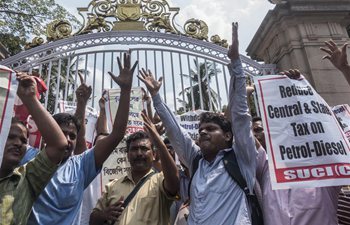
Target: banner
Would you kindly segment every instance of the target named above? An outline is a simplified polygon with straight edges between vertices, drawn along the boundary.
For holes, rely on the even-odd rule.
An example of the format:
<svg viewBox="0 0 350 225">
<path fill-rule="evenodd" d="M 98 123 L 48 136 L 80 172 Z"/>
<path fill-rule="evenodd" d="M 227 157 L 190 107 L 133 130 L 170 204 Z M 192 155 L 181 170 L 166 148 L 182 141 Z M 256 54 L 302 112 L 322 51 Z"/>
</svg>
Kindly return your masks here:
<svg viewBox="0 0 350 225">
<path fill-rule="evenodd" d="M 88 149 L 91 148 L 96 135 L 96 130 L 95 128 L 98 116 L 98 115 L 97 111 L 93 108 L 89 106 L 86 107 L 85 120 L 85 124 L 86 128 L 85 135 L 86 144 Z M 61 113 L 66 112 L 64 113 L 74 114 L 76 110 L 76 103 L 72 102 L 64 101 L 60 101 L 59 104 L 59 112 Z"/>
<path fill-rule="evenodd" d="M 2 164 L 3 154 L 5 146 L 11 125 L 11 119 L 12 121 L 14 103 L 16 95 L 18 84 L 15 72 L 8 68 L 0 65 L 0 165 Z"/>
<path fill-rule="evenodd" d="M 126 175 L 129 170 L 130 172 L 130 167 L 129 163 L 127 159 L 126 146 L 125 137 L 123 140 L 104 163 L 101 172 L 101 190 L 104 190 L 104 186 L 112 180 L 121 178 Z M 141 115 L 141 111 L 143 110 L 142 97 L 142 92 L 141 88 L 132 88 L 131 93 L 129 119 L 126 131 L 126 136 L 133 133 L 143 129 L 143 121 Z M 111 89 L 107 91 L 106 112 L 108 126 L 110 131 L 113 126 L 115 116 L 117 112 L 119 104 L 120 98 L 120 89 Z"/>
<path fill-rule="evenodd" d="M 269 157 L 269 165 L 272 187 L 274 189 L 302 188 L 345 185 L 350 184 L 350 153 L 349 143 L 331 109 L 323 99 L 319 96 L 306 79 L 294 80 L 284 76 L 263 76 L 254 78 L 258 96 L 260 109 L 264 125 L 267 150 Z"/>
<path fill-rule="evenodd" d="M 205 112 L 207 111 L 201 110 L 198 110 L 194 111 L 190 111 L 180 115 L 177 115 L 176 118 L 177 120 L 184 130 L 186 130 L 193 140 L 198 140 L 199 136 L 198 130 L 199 128 L 199 117 L 201 113 Z"/>
<path fill-rule="evenodd" d="M 350 140 L 350 106 L 347 104 L 345 104 L 343 105 L 334 106 L 332 109 L 332 110 L 341 126 L 348 140 Z"/>
</svg>

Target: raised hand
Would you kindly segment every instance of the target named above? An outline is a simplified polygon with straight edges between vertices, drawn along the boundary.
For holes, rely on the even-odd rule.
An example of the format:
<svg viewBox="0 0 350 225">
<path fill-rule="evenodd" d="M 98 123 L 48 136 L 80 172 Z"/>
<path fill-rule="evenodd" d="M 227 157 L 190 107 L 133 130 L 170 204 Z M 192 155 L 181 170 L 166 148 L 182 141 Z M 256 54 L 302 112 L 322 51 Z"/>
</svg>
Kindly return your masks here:
<svg viewBox="0 0 350 225">
<path fill-rule="evenodd" d="M 280 73 L 281 75 L 285 75 L 289 77 L 291 79 L 295 79 L 297 80 L 301 78 L 301 75 L 299 70 L 295 69 L 289 69 L 291 70 L 287 70 Z"/>
<path fill-rule="evenodd" d="M 77 102 L 80 103 L 84 104 L 86 105 L 91 95 L 92 91 L 92 90 L 91 86 L 87 86 L 84 80 L 83 75 L 79 72 L 78 74 L 80 79 L 81 85 L 77 88 L 76 93 Z"/>
<path fill-rule="evenodd" d="M 141 115 L 144 121 L 144 127 L 145 131 L 149 134 L 152 139 L 154 139 L 154 137 L 159 135 L 156 127 L 151 120 L 146 114 L 145 111 L 142 111 Z"/>
<path fill-rule="evenodd" d="M 37 90 L 37 86 L 36 82 L 34 78 L 28 74 L 23 72 L 17 72 L 17 80 L 19 81 L 19 85 L 17 90 L 17 94 L 22 100 L 25 98 L 37 97 L 36 96 Z"/>
<path fill-rule="evenodd" d="M 112 72 L 108 72 L 112 79 L 119 85 L 121 89 L 130 90 L 132 85 L 133 75 L 135 69 L 138 63 L 138 61 L 136 61 L 131 69 L 130 68 L 131 65 L 130 60 L 130 53 L 128 52 L 129 53 L 124 53 L 124 65 L 122 66 L 121 62 L 119 57 L 117 57 L 118 64 L 119 68 L 120 74 L 119 76 L 115 76 Z"/>
<path fill-rule="evenodd" d="M 154 78 L 150 70 L 149 69 L 147 73 L 143 67 L 141 72 L 141 69 L 140 72 L 139 70 L 140 74 L 139 76 L 138 74 L 138 78 L 146 85 L 148 91 L 150 92 L 151 96 L 155 96 L 158 92 L 162 84 L 163 79 L 161 76 L 158 80 L 158 81 Z"/>
<path fill-rule="evenodd" d="M 231 46 L 230 46 L 227 54 L 228 56 L 231 60 L 235 60 L 239 59 L 239 49 L 238 32 L 238 24 L 237 22 L 233 22 L 232 25 L 232 42 Z"/>
<path fill-rule="evenodd" d="M 325 44 L 327 47 L 328 48 L 322 47 L 320 49 L 328 54 L 322 57 L 322 59 L 328 59 L 335 67 L 341 71 L 343 71 L 350 68 L 349 67 L 349 66 L 347 58 L 347 49 L 348 43 L 346 43 L 340 48 L 338 48 L 334 41 L 330 40 L 331 41 L 326 41 Z"/>
</svg>

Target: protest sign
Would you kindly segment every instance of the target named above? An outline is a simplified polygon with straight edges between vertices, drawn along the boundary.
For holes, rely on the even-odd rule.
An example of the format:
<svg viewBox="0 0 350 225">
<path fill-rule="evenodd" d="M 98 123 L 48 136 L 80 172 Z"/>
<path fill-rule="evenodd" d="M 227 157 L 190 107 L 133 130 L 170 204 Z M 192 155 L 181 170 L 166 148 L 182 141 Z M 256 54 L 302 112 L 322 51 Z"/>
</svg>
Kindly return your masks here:
<svg viewBox="0 0 350 225">
<path fill-rule="evenodd" d="M 126 143 L 124 138 L 123 140 L 104 163 L 101 172 L 101 189 L 103 189 L 106 184 L 112 180 L 120 178 L 126 175 L 129 170 L 130 172 L 130 167 L 129 163 L 127 159 L 126 148 Z M 143 129 L 143 121 L 141 115 L 141 111 L 143 110 L 142 97 L 142 93 L 141 88 L 132 88 L 131 92 L 130 103 L 129 119 L 126 131 L 126 136 L 133 133 Z M 106 113 L 108 126 L 110 131 L 113 126 L 115 116 L 117 112 L 119 104 L 120 98 L 120 89 L 111 89 L 107 91 L 106 102 Z"/>
<path fill-rule="evenodd" d="M 341 126 L 348 140 L 350 140 L 350 106 L 347 104 L 345 104 L 343 105 L 334 106 L 332 109 L 332 110 Z"/>
<path fill-rule="evenodd" d="M 201 113 L 205 112 L 207 111 L 201 110 L 198 110 L 194 111 L 190 111 L 180 115 L 177 115 L 176 118 L 179 123 L 186 132 L 190 135 L 193 140 L 198 140 L 199 136 L 198 130 L 199 128 L 199 117 Z"/>
<path fill-rule="evenodd" d="M 350 183 L 350 160 L 349 143 L 339 124 L 327 103 L 319 96 L 306 79 L 294 80 L 284 76 L 263 76 L 254 78 L 261 112 L 265 130 L 266 144 L 269 157 L 269 165 L 272 187 L 274 189 L 302 188 L 345 185 Z"/>
<path fill-rule="evenodd" d="M 97 111 L 93 108 L 89 106 L 86 107 L 85 120 L 85 127 L 86 125 L 85 137 L 87 148 L 91 148 L 96 135 L 96 130 L 95 128 L 98 116 L 98 115 Z M 74 114 L 76 110 L 76 103 L 72 102 L 64 101 L 60 101 L 59 104 L 59 112 L 61 113 L 66 112 L 64 113 Z"/>
<path fill-rule="evenodd" d="M 13 113 L 14 102 L 15 100 L 18 83 L 16 79 L 16 74 L 10 69 L 4 66 L 0 66 L 0 166 L 3 158 L 3 153 L 9 132 L 11 124 Z"/>
</svg>

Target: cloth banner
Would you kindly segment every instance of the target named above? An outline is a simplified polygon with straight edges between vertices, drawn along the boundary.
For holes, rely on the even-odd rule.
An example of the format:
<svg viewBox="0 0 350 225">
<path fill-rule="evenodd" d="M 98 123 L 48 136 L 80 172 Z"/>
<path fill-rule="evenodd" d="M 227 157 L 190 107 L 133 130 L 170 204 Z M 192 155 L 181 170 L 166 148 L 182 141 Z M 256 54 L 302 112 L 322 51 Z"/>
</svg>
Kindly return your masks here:
<svg viewBox="0 0 350 225">
<path fill-rule="evenodd" d="M 95 128 L 98 116 L 98 112 L 93 108 L 89 106 L 86 107 L 85 119 L 85 123 L 86 129 L 85 136 L 86 144 L 88 149 L 91 148 L 96 135 L 96 130 Z M 60 101 L 59 104 L 59 112 L 61 113 L 66 112 L 64 113 L 74 114 L 76 110 L 76 103 L 72 102 L 64 101 Z"/>
<path fill-rule="evenodd" d="M 103 191 L 106 184 L 110 182 L 111 180 L 118 179 L 126 175 L 129 170 L 130 172 L 130 167 L 129 163 L 127 159 L 125 137 L 123 140 L 111 154 L 108 158 L 103 165 L 101 172 L 101 190 Z M 126 136 L 133 133 L 143 129 L 143 121 L 141 115 L 141 111 L 143 110 L 142 97 L 142 91 L 140 87 L 136 88 L 132 88 L 131 93 L 129 119 L 126 131 Z M 109 130 L 110 132 L 114 122 L 114 119 L 118 109 L 120 97 L 120 89 L 111 89 L 107 91 L 106 102 L 106 113 L 108 124 Z"/>
<path fill-rule="evenodd" d="M 343 104 L 345 105 L 341 105 L 335 106 L 332 108 L 333 112 L 338 120 L 348 140 L 350 140 L 350 106 L 347 104 Z"/>
<path fill-rule="evenodd" d="M 319 96 L 306 79 L 294 80 L 285 76 L 276 75 L 270 76 L 255 77 L 254 82 L 256 86 L 260 110 L 264 125 L 267 150 L 269 157 L 269 167 L 272 185 L 272 189 L 307 188 L 314 187 L 337 186 L 350 184 L 350 151 L 349 143 L 347 139 L 331 109 L 322 97 Z"/>
<path fill-rule="evenodd" d="M 0 166 L 2 163 L 3 155 L 5 146 L 8 136 L 11 124 L 15 99 L 18 85 L 15 72 L 8 68 L 0 65 Z"/>
</svg>

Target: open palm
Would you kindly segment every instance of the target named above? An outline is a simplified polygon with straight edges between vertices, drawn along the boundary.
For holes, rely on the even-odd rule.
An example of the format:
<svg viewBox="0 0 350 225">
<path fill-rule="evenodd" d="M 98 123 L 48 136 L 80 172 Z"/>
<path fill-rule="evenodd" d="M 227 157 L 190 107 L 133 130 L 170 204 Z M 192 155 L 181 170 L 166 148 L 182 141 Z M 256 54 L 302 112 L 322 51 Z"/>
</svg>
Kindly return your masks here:
<svg viewBox="0 0 350 225">
<path fill-rule="evenodd" d="M 154 78 L 150 70 L 149 69 L 147 73 L 143 67 L 141 72 L 141 69 L 140 72 L 139 70 L 140 74 L 139 76 L 138 74 L 138 78 L 146 85 L 148 91 L 150 92 L 151 96 L 155 96 L 158 92 L 162 84 L 162 77 L 159 78 L 158 81 Z"/>
</svg>

